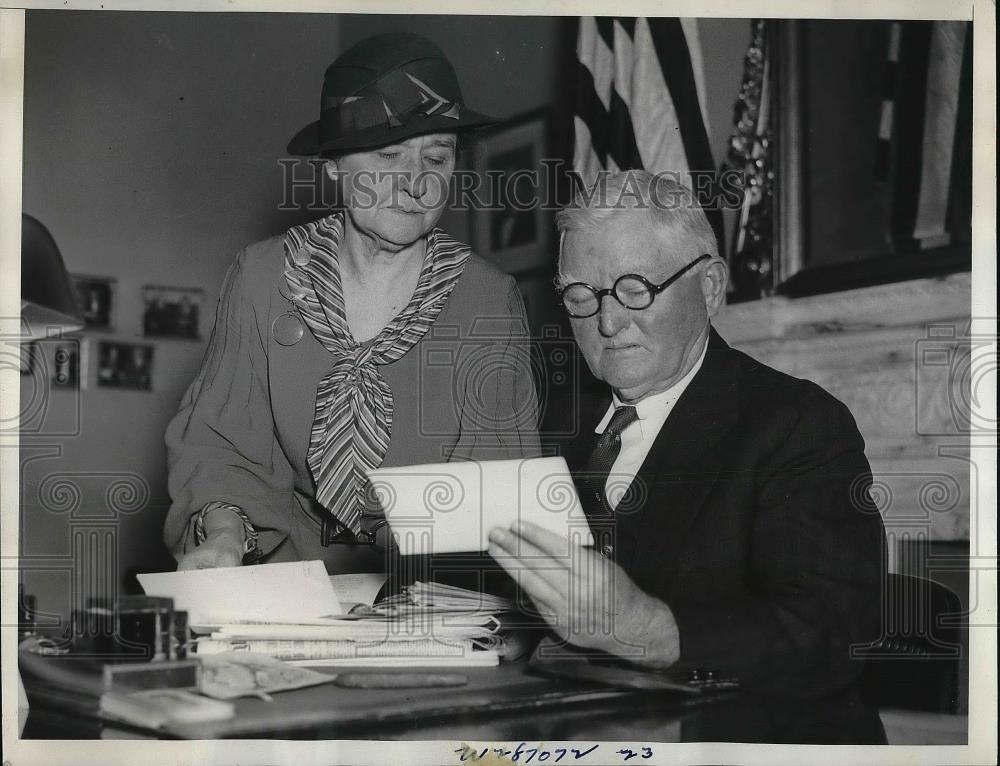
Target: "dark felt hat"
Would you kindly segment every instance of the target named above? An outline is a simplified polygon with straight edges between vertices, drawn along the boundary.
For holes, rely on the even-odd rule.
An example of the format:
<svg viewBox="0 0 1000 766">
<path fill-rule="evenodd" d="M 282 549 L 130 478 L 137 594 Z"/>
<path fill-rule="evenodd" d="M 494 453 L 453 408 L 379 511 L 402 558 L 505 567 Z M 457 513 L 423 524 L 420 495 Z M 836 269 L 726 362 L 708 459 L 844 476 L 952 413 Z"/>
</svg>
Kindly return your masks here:
<svg viewBox="0 0 1000 766">
<path fill-rule="evenodd" d="M 437 132 L 452 132 L 496 123 L 496 119 L 470 110 L 465 106 L 454 69 L 440 49 L 425 38 L 410 33 L 391 33 L 370 37 L 356 44 L 332 63 L 325 72 L 319 120 L 308 125 L 296 134 L 287 147 L 291 155 L 308 155 L 365 149 L 400 141 L 414 136 Z"/>
</svg>

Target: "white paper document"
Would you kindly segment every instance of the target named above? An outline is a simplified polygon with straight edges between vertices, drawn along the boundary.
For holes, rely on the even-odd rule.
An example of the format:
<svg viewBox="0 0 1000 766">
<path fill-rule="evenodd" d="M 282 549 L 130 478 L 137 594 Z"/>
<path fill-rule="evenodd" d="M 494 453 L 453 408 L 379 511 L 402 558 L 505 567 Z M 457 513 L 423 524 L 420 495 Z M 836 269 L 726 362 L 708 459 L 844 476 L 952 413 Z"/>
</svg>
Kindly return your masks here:
<svg viewBox="0 0 1000 766">
<path fill-rule="evenodd" d="M 379 573 L 350 573 L 329 576 L 330 581 L 334 588 L 342 608 L 349 609 L 354 605 L 361 604 L 369 607 L 373 605 L 387 578 L 385 574 Z"/>
<path fill-rule="evenodd" d="M 323 563 L 318 561 L 279 563 L 240 567 L 231 567 L 138 575 L 138 580 L 147 595 L 173 598 L 175 609 L 188 611 L 190 626 L 210 625 L 237 621 L 288 622 L 342 613 L 340 602 Z"/>
<path fill-rule="evenodd" d="M 561 456 L 531 459 L 492 461 L 469 461 L 375 469 L 368 473 L 373 492 L 386 516 L 395 541 L 402 554 L 420 554 L 487 551 L 488 533 L 495 527 L 509 528 L 516 521 L 531 522 L 565 538 L 568 545 L 593 545 L 593 538 L 565 460 Z"/>
</svg>

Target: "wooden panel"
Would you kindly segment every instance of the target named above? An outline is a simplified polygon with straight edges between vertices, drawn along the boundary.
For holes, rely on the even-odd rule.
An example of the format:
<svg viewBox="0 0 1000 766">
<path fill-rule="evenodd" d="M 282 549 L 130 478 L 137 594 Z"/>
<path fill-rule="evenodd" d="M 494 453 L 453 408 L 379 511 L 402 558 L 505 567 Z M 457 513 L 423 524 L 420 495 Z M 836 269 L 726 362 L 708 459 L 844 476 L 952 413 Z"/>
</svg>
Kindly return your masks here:
<svg viewBox="0 0 1000 766">
<path fill-rule="evenodd" d="M 961 272 L 943 279 L 917 280 L 797 299 L 774 298 L 726 307 L 715 323 L 722 336 L 735 346 L 775 368 L 818 383 L 850 408 L 866 441 L 866 449 L 876 480 L 873 492 L 893 543 L 902 539 L 969 540 L 970 481 L 976 478 L 969 459 L 968 441 L 971 374 L 968 361 L 976 343 L 969 339 L 970 274 Z"/>
</svg>

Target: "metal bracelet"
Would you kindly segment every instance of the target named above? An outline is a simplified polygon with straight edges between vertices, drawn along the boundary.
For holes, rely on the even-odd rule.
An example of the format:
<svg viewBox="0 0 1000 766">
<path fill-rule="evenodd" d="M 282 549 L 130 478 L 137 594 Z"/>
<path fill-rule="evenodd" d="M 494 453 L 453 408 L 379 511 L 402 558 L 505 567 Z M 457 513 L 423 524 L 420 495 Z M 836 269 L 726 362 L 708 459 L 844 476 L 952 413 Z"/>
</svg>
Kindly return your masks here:
<svg viewBox="0 0 1000 766">
<path fill-rule="evenodd" d="M 205 527 L 205 519 L 210 512 L 223 509 L 233 512 L 239 517 L 242 523 L 244 535 L 243 550 L 243 563 L 251 563 L 262 557 L 258 544 L 259 540 L 257 530 L 245 512 L 237 506 L 218 501 L 205 504 L 195 518 L 194 525 L 195 544 L 200 545 L 205 541 L 207 534 Z"/>
</svg>

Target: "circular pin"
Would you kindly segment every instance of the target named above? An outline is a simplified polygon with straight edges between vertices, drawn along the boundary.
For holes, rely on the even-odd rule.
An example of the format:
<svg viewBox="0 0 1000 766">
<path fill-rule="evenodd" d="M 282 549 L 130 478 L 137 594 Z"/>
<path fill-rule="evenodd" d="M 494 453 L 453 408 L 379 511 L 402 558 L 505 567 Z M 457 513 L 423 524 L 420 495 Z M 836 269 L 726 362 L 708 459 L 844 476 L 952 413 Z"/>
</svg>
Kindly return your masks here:
<svg viewBox="0 0 1000 766">
<path fill-rule="evenodd" d="M 291 253 L 291 257 L 294 263 L 298 266 L 304 266 L 310 262 L 311 258 L 311 254 L 303 248 L 301 248 Z"/>
<path fill-rule="evenodd" d="M 302 338 L 304 334 L 304 327 L 302 322 L 298 315 L 292 312 L 287 312 L 277 317 L 273 321 L 271 329 L 272 335 L 277 343 L 284 346 L 291 346 L 297 344 Z"/>
</svg>

